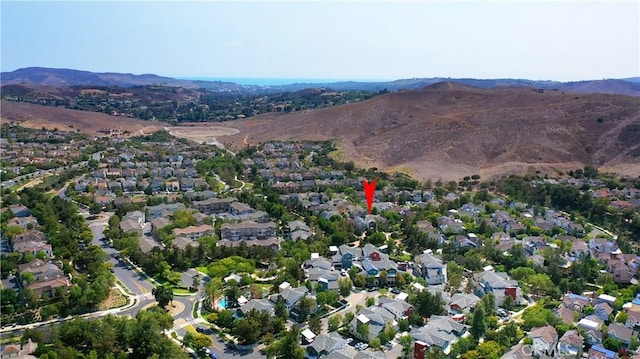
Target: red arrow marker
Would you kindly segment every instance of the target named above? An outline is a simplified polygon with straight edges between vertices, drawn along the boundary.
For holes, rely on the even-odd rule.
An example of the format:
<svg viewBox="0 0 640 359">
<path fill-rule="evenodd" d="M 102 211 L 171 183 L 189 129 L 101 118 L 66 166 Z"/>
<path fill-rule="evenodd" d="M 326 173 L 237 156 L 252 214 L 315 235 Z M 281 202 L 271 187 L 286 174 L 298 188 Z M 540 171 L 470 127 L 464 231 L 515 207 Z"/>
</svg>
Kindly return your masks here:
<svg viewBox="0 0 640 359">
<path fill-rule="evenodd" d="M 376 185 L 376 181 L 375 179 L 370 182 L 372 183 L 368 183 L 364 178 L 362 182 L 364 189 L 367 205 L 368 213 L 370 214 L 372 210 L 373 199 L 375 191 Z"/>
</svg>

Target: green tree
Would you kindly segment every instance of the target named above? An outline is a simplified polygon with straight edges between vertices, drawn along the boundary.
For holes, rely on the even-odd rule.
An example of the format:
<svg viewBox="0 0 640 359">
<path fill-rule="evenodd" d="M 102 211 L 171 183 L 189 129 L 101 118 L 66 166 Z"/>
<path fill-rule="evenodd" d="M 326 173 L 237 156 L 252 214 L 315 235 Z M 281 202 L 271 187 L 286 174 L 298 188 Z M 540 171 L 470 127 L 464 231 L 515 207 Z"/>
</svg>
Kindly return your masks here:
<svg viewBox="0 0 640 359">
<path fill-rule="evenodd" d="M 305 359 L 305 349 L 300 346 L 299 343 L 301 331 L 297 326 L 292 326 L 290 330 L 286 332 L 280 340 L 270 345 L 266 350 L 267 358 L 280 358 Z"/>
<path fill-rule="evenodd" d="M 155 299 L 158 303 L 159 307 L 164 308 L 173 300 L 173 292 L 171 288 L 164 286 L 159 286 L 152 289 L 152 294 L 154 295 Z"/>
<path fill-rule="evenodd" d="M 374 350 L 378 350 L 382 347 L 381 342 L 379 338 L 372 338 L 369 343 L 370 347 Z"/>
<path fill-rule="evenodd" d="M 338 282 L 340 295 L 343 297 L 346 297 L 350 295 L 353 285 L 352 281 L 348 278 L 341 278 Z"/>
<path fill-rule="evenodd" d="M 335 314 L 328 319 L 328 328 L 329 332 L 333 332 L 339 329 L 339 328 L 341 324 L 342 318 L 340 314 Z"/>
<path fill-rule="evenodd" d="M 355 314 L 352 312 L 346 312 L 343 318 L 342 326 L 344 327 L 348 327 L 352 324 L 351 323 L 355 317 Z"/>
<path fill-rule="evenodd" d="M 502 307 L 507 310 L 510 311 L 514 309 L 515 303 L 513 297 L 509 295 L 508 295 L 504 297 Z"/>
<path fill-rule="evenodd" d="M 283 318 L 281 319 L 286 320 L 288 316 L 288 312 L 286 306 L 285 301 L 282 297 L 278 297 L 275 306 L 275 313 L 276 317 Z"/>
<path fill-rule="evenodd" d="M 408 359 L 413 349 L 413 338 L 409 335 L 403 335 L 400 339 L 400 343 L 402 347 L 402 358 L 404 359 Z"/>
<path fill-rule="evenodd" d="M 470 331 L 471 335 L 477 340 L 483 337 L 487 329 L 487 325 L 485 321 L 485 315 L 484 306 L 476 306 L 473 315 L 473 320 L 472 325 Z"/>
<path fill-rule="evenodd" d="M 314 306 L 314 301 L 311 297 L 307 296 L 303 296 L 299 301 L 298 308 L 298 321 L 300 322 L 304 322 L 311 313 L 311 311 Z"/>
<path fill-rule="evenodd" d="M 241 295 L 240 290 L 238 286 L 238 284 L 235 280 L 231 280 L 228 282 L 228 286 L 225 292 L 226 300 L 226 304 L 228 308 L 234 308 L 238 306 L 238 299 Z"/>
<path fill-rule="evenodd" d="M 308 325 L 310 330 L 315 334 L 320 334 L 320 333 L 322 329 L 322 324 L 321 319 L 319 315 L 311 315 L 309 318 Z"/>
<path fill-rule="evenodd" d="M 237 336 L 243 344 L 251 344 L 255 343 L 259 338 L 260 334 L 260 328 L 257 323 L 252 320 L 248 318 L 244 318 L 235 321 L 233 327 L 233 334 Z"/>
<path fill-rule="evenodd" d="M 196 275 L 192 277 L 192 286 L 193 288 L 197 288 L 199 287 L 201 282 L 200 277 L 199 275 Z"/>
<path fill-rule="evenodd" d="M 222 286 L 222 282 L 220 278 L 212 278 L 205 286 L 205 293 L 209 299 L 210 302 L 212 307 L 215 302 L 216 299 L 220 294 Z"/>
<path fill-rule="evenodd" d="M 364 341 L 368 341 L 369 339 L 370 331 L 370 327 L 368 323 L 366 323 L 358 322 L 356 330 L 358 337 Z"/>
<path fill-rule="evenodd" d="M 375 303 L 375 297 L 367 297 L 365 303 L 366 307 L 370 307 L 374 305 Z"/>
</svg>

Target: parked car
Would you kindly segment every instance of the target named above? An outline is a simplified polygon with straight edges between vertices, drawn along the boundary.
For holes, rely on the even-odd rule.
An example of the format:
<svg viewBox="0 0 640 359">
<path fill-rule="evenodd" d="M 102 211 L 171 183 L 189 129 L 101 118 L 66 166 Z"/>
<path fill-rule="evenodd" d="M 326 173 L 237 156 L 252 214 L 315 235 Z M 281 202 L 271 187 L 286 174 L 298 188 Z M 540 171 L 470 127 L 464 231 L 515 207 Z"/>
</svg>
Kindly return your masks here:
<svg viewBox="0 0 640 359">
<path fill-rule="evenodd" d="M 391 291 L 391 293 L 395 294 L 399 294 L 402 292 L 397 288 L 393 288 Z"/>
</svg>

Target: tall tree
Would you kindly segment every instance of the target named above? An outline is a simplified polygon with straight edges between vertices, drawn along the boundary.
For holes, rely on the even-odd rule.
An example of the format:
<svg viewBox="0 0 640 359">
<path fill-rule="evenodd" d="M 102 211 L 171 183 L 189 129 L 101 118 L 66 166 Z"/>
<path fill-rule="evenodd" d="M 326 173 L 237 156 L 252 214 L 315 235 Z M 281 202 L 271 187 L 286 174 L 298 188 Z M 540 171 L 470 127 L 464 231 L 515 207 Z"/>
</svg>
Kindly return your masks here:
<svg viewBox="0 0 640 359">
<path fill-rule="evenodd" d="M 222 282 L 220 278 L 212 278 L 205 286 L 205 292 L 208 297 L 212 307 L 215 302 L 216 298 L 220 295 L 220 293 L 222 286 Z"/>
<path fill-rule="evenodd" d="M 487 325 L 485 322 L 485 313 L 483 304 L 475 307 L 473 314 L 473 319 L 472 326 L 470 330 L 471 335 L 477 340 L 483 337 L 487 329 Z"/>
<path fill-rule="evenodd" d="M 165 308 L 173 299 L 173 292 L 171 288 L 164 286 L 158 286 L 153 289 L 152 292 L 156 300 L 161 308 Z"/>
<path fill-rule="evenodd" d="M 368 323 L 364 323 L 358 322 L 356 330 L 358 335 L 361 340 L 368 341 L 369 339 L 370 331 L 370 327 Z"/>
<path fill-rule="evenodd" d="M 309 325 L 309 329 L 315 334 L 319 334 L 321 332 L 322 328 L 322 322 L 320 316 L 315 314 L 310 316 L 308 324 Z"/>
<path fill-rule="evenodd" d="M 400 343 L 402 347 L 402 358 L 404 359 L 408 359 L 410 356 L 411 352 L 413 348 L 413 338 L 409 335 L 403 335 L 400 339 Z"/>
</svg>

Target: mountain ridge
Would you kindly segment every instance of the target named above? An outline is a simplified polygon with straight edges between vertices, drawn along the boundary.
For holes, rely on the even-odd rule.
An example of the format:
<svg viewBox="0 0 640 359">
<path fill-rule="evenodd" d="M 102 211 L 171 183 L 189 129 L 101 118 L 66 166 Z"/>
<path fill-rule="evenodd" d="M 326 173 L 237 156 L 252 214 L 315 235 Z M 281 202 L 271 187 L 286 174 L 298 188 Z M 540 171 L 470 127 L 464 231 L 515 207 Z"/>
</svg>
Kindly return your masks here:
<svg viewBox="0 0 640 359">
<path fill-rule="evenodd" d="M 522 79 L 485 79 L 463 78 L 446 78 L 442 77 L 402 79 L 387 81 L 370 82 L 348 81 L 321 83 L 296 83 L 276 86 L 242 85 L 232 82 L 177 79 L 153 74 L 139 74 L 108 72 L 101 73 L 71 69 L 61 69 L 41 67 L 29 67 L 0 73 L 0 85 L 23 83 L 62 86 L 87 85 L 130 87 L 144 85 L 159 85 L 197 89 L 202 88 L 222 92 L 274 92 L 281 91 L 292 92 L 310 88 L 329 87 L 338 91 L 358 90 L 373 91 L 393 91 L 422 88 L 440 82 L 454 82 L 482 88 L 491 88 L 507 86 L 523 86 L 541 89 L 585 93 L 604 93 L 640 96 L 640 83 L 637 77 L 622 79 L 610 79 L 563 82 L 546 80 L 542 81 Z"/>
</svg>

